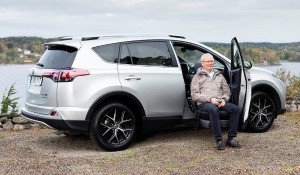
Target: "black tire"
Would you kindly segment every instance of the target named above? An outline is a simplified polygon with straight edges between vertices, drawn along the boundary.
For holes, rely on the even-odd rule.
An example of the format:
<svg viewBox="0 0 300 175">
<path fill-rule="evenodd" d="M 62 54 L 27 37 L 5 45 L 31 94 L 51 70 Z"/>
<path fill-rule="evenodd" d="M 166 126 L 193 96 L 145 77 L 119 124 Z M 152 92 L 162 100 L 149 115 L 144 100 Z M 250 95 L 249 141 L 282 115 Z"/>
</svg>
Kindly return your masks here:
<svg viewBox="0 0 300 175">
<path fill-rule="evenodd" d="M 272 98 L 267 94 L 264 92 L 258 91 L 253 93 L 251 100 L 249 112 L 248 123 L 248 129 L 253 132 L 261 133 L 262 132 L 266 132 L 272 125 L 276 116 L 275 108 L 275 104 Z"/>
<path fill-rule="evenodd" d="M 96 112 L 91 122 L 90 129 L 90 137 L 93 143 L 98 146 L 106 150 L 111 151 L 116 151 L 126 149 L 134 139 L 136 134 L 136 121 L 135 117 L 133 113 L 129 108 L 122 104 L 118 103 L 110 103 L 105 105 Z"/>
</svg>

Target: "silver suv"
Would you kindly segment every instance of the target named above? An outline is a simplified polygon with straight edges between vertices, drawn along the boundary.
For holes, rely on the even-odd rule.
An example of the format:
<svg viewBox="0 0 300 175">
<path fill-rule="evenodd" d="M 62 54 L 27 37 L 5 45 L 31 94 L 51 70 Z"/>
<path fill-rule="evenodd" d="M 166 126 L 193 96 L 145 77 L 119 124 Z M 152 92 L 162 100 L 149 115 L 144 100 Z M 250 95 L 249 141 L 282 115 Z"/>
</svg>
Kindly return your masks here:
<svg viewBox="0 0 300 175">
<path fill-rule="evenodd" d="M 240 128 L 245 129 L 250 129 L 255 132 L 263 132 L 269 129 L 277 115 L 285 112 L 285 86 L 276 75 L 261 69 L 254 68 L 250 62 L 244 61 L 236 37 L 232 41 L 231 51 L 232 55 L 231 60 L 210 48 L 197 42 L 191 41 L 182 36 L 168 35 L 123 35 L 119 36 L 81 37 L 75 38 L 69 37 L 63 38 L 59 41 L 45 44 L 46 50 L 35 67 L 29 70 L 26 103 L 21 113 L 26 118 L 33 122 L 45 125 L 51 128 L 64 131 L 88 133 L 95 144 L 107 150 L 119 150 L 127 148 L 137 134 L 144 130 L 179 125 L 195 121 L 195 107 L 191 101 L 190 82 L 195 73 L 196 64 L 203 53 L 211 53 L 215 59 L 215 68 L 222 71 L 232 91 L 231 101 L 240 106 L 243 110 L 240 120 Z"/>
</svg>

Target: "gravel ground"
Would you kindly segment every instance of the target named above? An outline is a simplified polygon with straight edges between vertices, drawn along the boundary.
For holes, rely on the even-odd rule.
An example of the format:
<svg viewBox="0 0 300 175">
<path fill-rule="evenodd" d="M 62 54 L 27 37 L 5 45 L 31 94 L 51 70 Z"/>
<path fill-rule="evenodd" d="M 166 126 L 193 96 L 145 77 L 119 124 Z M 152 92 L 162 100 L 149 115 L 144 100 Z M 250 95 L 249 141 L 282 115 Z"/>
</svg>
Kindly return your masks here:
<svg viewBox="0 0 300 175">
<path fill-rule="evenodd" d="M 239 132 L 237 140 L 242 144 L 242 149 L 233 149 L 228 147 L 223 151 L 217 151 L 215 148 L 215 143 L 212 137 L 212 131 L 209 129 L 194 130 L 193 128 L 184 128 L 168 130 L 153 133 L 145 138 L 135 141 L 130 148 L 124 151 L 116 152 L 106 152 L 102 150 L 95 149 L 88 136 L 67 137 L 62 135 L 55 135 L 54 130 L 46 129 L 34 129 L 15 132 L 10 131 L 0 131 L 0 174 L 109 174 L 221 174 L 300 174 L 300 113 L 296 114 L 287 114 L 278 118 L 268 132 L 264 133 L 253 133 Z M 224 132 L 224 138 L 226 138 L 226 132 Z"/>
</svg>

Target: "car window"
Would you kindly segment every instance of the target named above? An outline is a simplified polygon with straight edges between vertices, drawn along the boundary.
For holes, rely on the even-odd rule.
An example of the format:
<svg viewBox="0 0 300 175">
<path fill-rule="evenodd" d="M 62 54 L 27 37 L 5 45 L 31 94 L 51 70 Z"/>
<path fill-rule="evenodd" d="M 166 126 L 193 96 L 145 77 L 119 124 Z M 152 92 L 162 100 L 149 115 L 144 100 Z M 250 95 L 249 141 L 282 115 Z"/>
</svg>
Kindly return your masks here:
<svg viewBox="0 0 300 175">
<path fill-rule="evenodd" d="M 195 47 L 184 44 L 174 44 L 174 49 L 180 62 L 183 63 L 194 64 L 199 62 L 199 60 L 204 53 L 208 53 L 206 52 L 204 52 L 199 49 Z M 214 63 L 214 67 L 223 69 L 224 67 L 224 65 L 222 63 L 215 59 Z"/>
<path fill-rule="evenodd" d="M 132 62 L 131 58 L 129 54 L 128 48 L 126 44 L 122 44 L 121 50 L 120 63 L 123 64 L 132 64 Z"/>
<path fill-rule="evenodd" d="M 101 45 L 103 46 L 94 47 L 93 50 L 103 59 L 108 62 L 110 62 L 117 63 L 119 51 L 119 45 L 121 44 L 117 43 L 114 43 L 116 44 Z"/>
<path fill-rule="evenodd" d="M 151 42 L 145 42 L 129 43 L 127 44 L 131 58 L 132 64 L 137 65 L 141 65 L 160 66 L 172 66 L 172 61 L 170 53 L 167 46 L 166 42 L 155 41 Z M 120 63 L 122 63 L 122 59 L 121 57 Z M 126 53 L 123 54 L 126 55 Z"/>
<path fill-rule="evenodd" d="M 45 69 L 63 69 L 70 68 L 72 65 L 74 61 L 75 57 L 77 53 L 77 49 L 72 47 L 64 46 L 49 46 L 42 56 L 38 63 L 41 63 Z"/>
</svg>

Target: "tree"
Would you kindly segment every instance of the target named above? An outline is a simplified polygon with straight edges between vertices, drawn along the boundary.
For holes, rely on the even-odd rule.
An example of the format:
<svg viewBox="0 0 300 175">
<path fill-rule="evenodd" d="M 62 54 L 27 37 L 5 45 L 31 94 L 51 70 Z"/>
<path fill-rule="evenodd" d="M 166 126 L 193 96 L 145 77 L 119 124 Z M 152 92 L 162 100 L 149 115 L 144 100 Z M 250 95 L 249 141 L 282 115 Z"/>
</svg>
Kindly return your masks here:
<svg viewBox="0 0 300 175">
<path fill-rule="evenodd" d="M 13 49 L 14 48 L 14 44 L 10 42 L 8 43 L 7 44 L 7 48 L 9 49 Z"/>
</svg>

